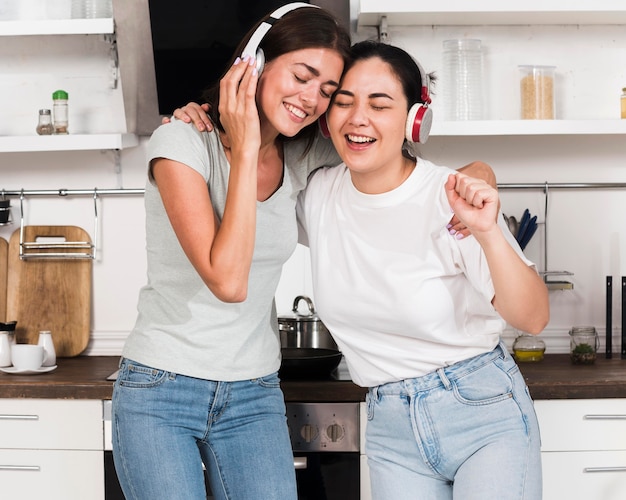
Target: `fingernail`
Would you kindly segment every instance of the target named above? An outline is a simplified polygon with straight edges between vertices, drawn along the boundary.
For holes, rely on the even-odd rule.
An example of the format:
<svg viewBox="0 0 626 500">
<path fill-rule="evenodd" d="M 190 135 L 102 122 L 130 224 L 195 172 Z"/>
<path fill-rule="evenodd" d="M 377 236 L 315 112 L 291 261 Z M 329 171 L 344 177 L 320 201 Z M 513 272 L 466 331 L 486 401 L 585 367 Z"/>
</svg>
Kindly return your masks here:
<svg viewBox="0 0 626 500">
<path fill-rule="evenodd" d="M 449 232 L 450 235 L 454 235 L 456 234 L 456 230 L 452 229 L 450 229 Z"/>
<path fill-rule="evenodd" d="M 254 58 L 250 58 L 249 63 L 250 66 L 252 66 L 256 64 L 256 59 Z"/>
<path fill-rule="evenodd" d="M 252 73 L 253 76 L 256 76 L 257 74 L 257 68 L 255 68 L 257 67 L 253 68 Z"/>
<path fill-rule="evenodd" d="M 246 62 L 250 59 L 250 55 L 249 54 L 246 54 L 245 56 L 244 54 L 243 61 Z"/>
<path fill-rule="evenodd" d="M 451 225 L 450 223 L 446 225 L 446 228 L 449 229 L 452 227 L 452 223 Z"/>
<path fill-rule="evenodd" d="M 458 240 L 460 240 L 464 238 L 464 235 L 463 234 L 459 232 L 459 234 L 458 232 L 455 236 L 455 238 Z"/>
<path fill-rule="evenodd" d="M 233 65 L 237 65 L 241 62 L 241 58 L 239 57 L 237 57 L 234 62 Z"/>
</svg>

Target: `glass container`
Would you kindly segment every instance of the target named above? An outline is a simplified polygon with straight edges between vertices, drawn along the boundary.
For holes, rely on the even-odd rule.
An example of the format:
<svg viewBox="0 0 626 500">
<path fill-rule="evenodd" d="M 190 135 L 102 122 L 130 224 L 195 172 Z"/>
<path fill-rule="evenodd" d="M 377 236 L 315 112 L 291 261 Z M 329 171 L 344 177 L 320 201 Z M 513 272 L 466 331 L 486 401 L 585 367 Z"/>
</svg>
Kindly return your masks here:
<svg viewBox="0 0 626 500">
<path fill-rule="evenodd" d="M 597 356 L 597 352 L 599 348 L 599 338 L 595 326 L 573 326 L 569 332 L 570 338 L 570 357 L 573 364 L 582 365 L 587 365 L 594 364 Z"/>
<path fill-rule="evenodd" d="M 620 102 L 621 100 L 621 119 L 626 119 L 626 87 L 624 87 L 623 89 L 622 87 L 622 92 Z"/>
<path fill-rule="evenodd" d="M 521 75 L 520 84 L 521 112 L 521 119 L 555 119 L 554 81 L 555 83 L 555 66 L 522 65 L 518 67 Z"/>
<path fill-rule="evenodd" d="M 68 93 L 63 90 L 57 90 L 52 94 L 53 102 L 53 112 L 54 134 L 68 134 Z"/>
<path fill-rule="evenodd" d="M 54 128 L 52 122 L 52 118 L 50 109 L 40 109 L 39 112 L 38 124 L 36 128 L 36 132 L 40 135 L 49 135 L 53 134 Z"/>
<path fill-rule="evenodd" d="M 513 344 L 513 353 L 517 362 L 536 362 L 544 360 L 544 355 L 546 348 L 544 341 L 535 336 L 525 332 L 522 332 L 515 340 Z"/>
<path fill-rule="evenodd" d="M 461 120 L 484 120 L 484 102 L 483 53 L 481 40 L 473 39 L 453 39 L 443 41 L 443 68 L 442 77 L 444 120 L 454 121 Z"/>
</svg>

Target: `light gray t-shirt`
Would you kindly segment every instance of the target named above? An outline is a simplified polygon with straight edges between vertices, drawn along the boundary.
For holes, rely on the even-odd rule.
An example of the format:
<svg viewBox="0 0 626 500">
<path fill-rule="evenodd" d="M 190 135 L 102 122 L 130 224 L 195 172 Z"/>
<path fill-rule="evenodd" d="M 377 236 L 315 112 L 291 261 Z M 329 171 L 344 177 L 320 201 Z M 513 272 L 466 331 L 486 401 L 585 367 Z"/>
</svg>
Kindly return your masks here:
<svg viewBox="0 0 626 500">
<path fill-rule="evenodd" d="M 305 187 L 309 173 L 322 165 L 338 165 L 339 159 L 330 141 L 318 136 L 309 152 L 302 158 L 305 144 L 302 140 L 284 143 L 284 174 L 282 185 L 267 201 L 257 202 L 257 224 L 255 246 L 250 274 L 247 299 L 240 303 L 224 303 L 215 297 L 199 276 L 183 252 L 166 214 L 157 186 L 149 179 L 146 185 L 145 199 L 147 244 L 148 283 L 140 290 L 137 321 L 123 349 L 123 356 L 149 366 L 186 375 L 210 380 L 229 381 L 252 379 L 277 371 L 280 365 L 280 347 L 274 298 L 282 267 L 294 250 L 297 242 L 297 231 L 295 207 L 298 193 Z M 206 181 L 215 214 L 222 219 L 226 197 L 230 167 L 216 132 L 200 133 L 192 126 L 178 121 L 157 128 L 148 144 L 148 159 L 167 158 L 184 164 L 200 173 Z"/>
</svg>

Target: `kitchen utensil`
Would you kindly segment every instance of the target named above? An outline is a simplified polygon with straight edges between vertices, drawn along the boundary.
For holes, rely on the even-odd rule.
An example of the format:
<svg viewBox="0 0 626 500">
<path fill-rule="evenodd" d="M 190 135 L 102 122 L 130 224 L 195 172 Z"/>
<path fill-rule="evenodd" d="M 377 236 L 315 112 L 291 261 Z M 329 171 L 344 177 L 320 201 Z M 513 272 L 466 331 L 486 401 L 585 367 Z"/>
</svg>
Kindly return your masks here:
<svg viewBox="0 0 626 500">
<path fill-rule="evenodd" d="M 612 287 L 612 276 L 606 276 L 606 326 L 605 331 L 606 343 L 605 347 L 606 351 L 606 359 L 612 359 Z"/>
<path fill-rule="evenodd" d="M 517 219 L 513 216 L 507 216 L 503 214 L 508 227 L 512 234 L 515 236 L 517 235 L 519 227 Z"/>
<path fill-rule="evenodd" d="M 521 248 L 523 251 L 535 233 L 537 229 L 537 225 L 536 221 L 538 216 L 534 216 L 530 218 L 530 219 L 527 225 L 526 229 L 519 242 Z"/>
<path fill-rule="evenodd" d="M 8 242 L 4 238 L 0 238 L 0 320 L 5 322 L 6 318 L 7 287 L 8 250 Z"/>
<path fill-rule="evenodd" d="M 340 363 L 342 356 L 341 352 L 333 349 L 311 348 L 281 348 L 282 360 L 279 372 L 279 376 L 284 379 L 316 379 L 329 377 L 332 372 Z"/>
<path fill-rule="evenodd" d="M 281 343 L 281 347 L 286 348 L 318 348 L 338 350 L 337 345 L 326 327 L 320 319 L 315 310 L 312 300 L 306 296 L 297 296 L 294 301 L 291 313 L 284 314 L 278 317 L 278 326 L 280 334 Z M 299 305 L 302 300 L 306 303 L 308 310 L 306 313 L 299 313 Z"/>
<path fill-rule="evenodd" d="M 516 239 L 519 243 L 521 239 L 527 228 L 530 218 L 530 213 L 528 209 L 525 209 L 525 210 L 520 221 L 518 231 L 516 235 Z"/>
<path fill-rule="evenodd" d="M 16 230 L 9 240 L 7 317 L 18 319 L 17 337 L 20 342 L 37 343 L 39 332 L 43 330 L 55 331 L 55 347 L 57 357 L 71 357 L 82 353 L 88 345 L 90 335 L 91 301 L 92 259 L 70 258 L 20 259 L 20 230 Z M 24 241 L 32 242 L 47 238 L 62 239 L 66 241 L 91 241 L 87 232 L 77 226 L 24 226 Z"/>
</svg>

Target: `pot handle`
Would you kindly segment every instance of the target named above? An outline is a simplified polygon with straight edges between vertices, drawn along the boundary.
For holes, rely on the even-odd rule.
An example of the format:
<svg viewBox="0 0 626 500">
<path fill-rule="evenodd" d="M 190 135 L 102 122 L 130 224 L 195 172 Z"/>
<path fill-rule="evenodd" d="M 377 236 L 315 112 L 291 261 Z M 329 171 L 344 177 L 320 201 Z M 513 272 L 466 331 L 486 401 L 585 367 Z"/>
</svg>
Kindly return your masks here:
<svg viewBox="0 0 626 500">
<path fill-rule="evenodd" d="M 309 314 L 306 316 L 312 316 L 316 314 L 316 312 L 312 301 L 308 296 L 304 296 L 300 295 L 295 298 L 293 305 L 292 311 L 297 314 L 298 314 L 298 306 L 300 301 L 303 300 L 306 302 L 309 309 Z"/>
</svg>

